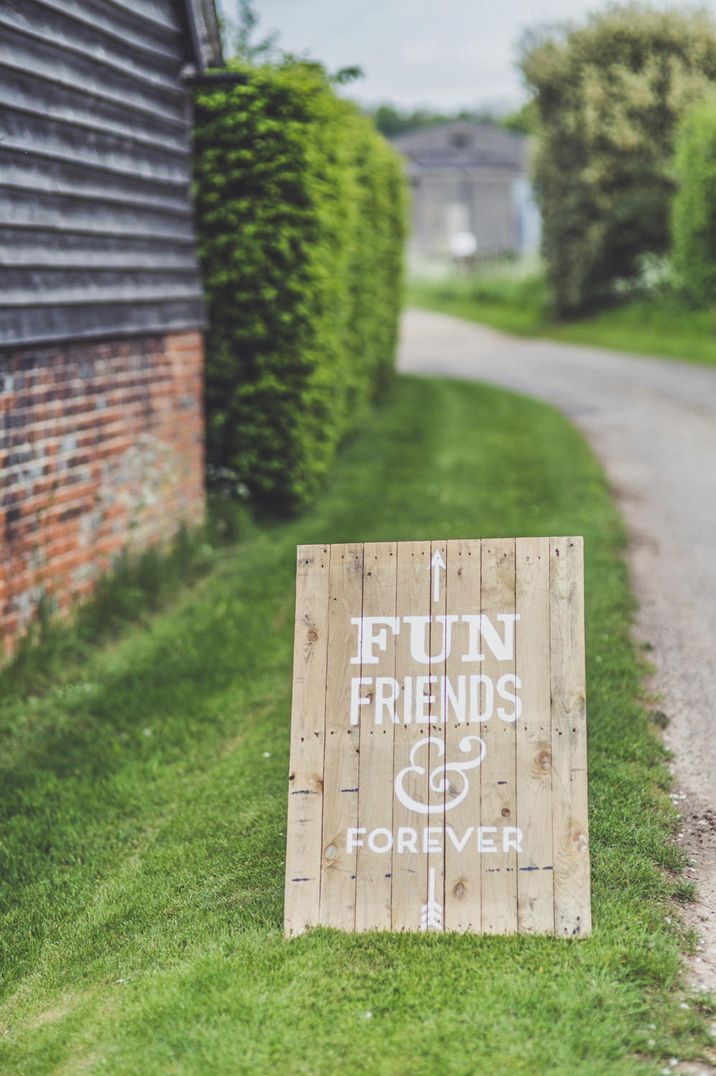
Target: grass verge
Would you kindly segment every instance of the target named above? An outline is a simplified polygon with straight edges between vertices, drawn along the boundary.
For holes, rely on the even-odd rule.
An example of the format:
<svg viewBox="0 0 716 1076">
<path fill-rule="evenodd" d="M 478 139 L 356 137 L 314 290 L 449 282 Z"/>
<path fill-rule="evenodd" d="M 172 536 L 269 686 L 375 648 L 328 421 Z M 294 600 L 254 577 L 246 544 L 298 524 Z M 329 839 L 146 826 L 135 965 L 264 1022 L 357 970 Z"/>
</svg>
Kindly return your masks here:
<svg viewBox="0 0 716 1076">
<path fill-rule="evenodd" d="M 410 305 L 460 317 L 518 335 L 546 338 L 707 365 L 716 365 L 716 317 L 713 310 L 688 308 L 673 292 L 666 290 L 652 298 L 634 299 L 591 315 L 567 321 L 556 321 L 550 317 L 546 287 L 543 276 L 537 274 L 521 279 L 499 276 L 452 277 L 437 281 L 413 281 L 408 288 L 408 301 Z"/>
<path fill-rule="evenodd" d="M 660 1071 L 665 1057 L 699 1057 L 708 1049 L 704 1002 L 684 1001 L 679 985 L 680 930 L 673 910 L 681 855 L 669 841 L 673 823 L 665 755 L 640 701 L 641 665 L 629 639 L 632 606 L 622 554 L 624 536 L 601 472 L 577 432 L 553 409 L 480 385 L 402 378 L 391 398 L 343 453 L 324 495 L 304 520 L 258 528 L 166 608 L 112 642 L 71 659 L 59 680 L 38 693 L 31 675 L 3 692 L 0 716 L 2 785 L 0 1070 L 9 1072 L 214 1073 L 468 1073 L 479 1072 L 622 1073 Z M 584 533 L 586 542 L 590 780 L 595 932 L 581 943 L 534 937 L 343 935 L 322 929 L 289 943 L 281 935 L 295 543 L 513 534 Z"/>
</svg>

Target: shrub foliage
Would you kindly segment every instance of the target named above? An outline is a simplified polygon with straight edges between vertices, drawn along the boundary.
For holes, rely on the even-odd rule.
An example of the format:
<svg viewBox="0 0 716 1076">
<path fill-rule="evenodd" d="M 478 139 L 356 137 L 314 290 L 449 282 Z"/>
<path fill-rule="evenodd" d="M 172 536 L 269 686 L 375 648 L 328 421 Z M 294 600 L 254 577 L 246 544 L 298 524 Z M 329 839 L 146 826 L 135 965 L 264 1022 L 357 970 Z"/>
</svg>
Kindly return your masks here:
<svg viewBox="0 0 716 1076">
<path fill-rule="evenodd" d="M 716 298 L 716 96 L 709 94 L 689 110 L 678 125 L 676 135 L 675 170 L 677 189 L 672 208 L 673 263 L 681 285 L 692 300 L 699 304 L 712 303 Z"/>
<path fill-rule="evenodd" d="M 526 43 L 521 67 L 535 93 L 539 119 L 539 146 L 535 162 L 537 189 L 543 217 L 543 244 L 557 313 L 576 313 L 609 299 L 617 283 L 638 278 L 644 255 L 663 255 L 669 248 L 670 202 L 674 187 L 671 166 L 675 124 L 716 75 L 716 25 L 701 11 L 654 10 L 632 3 L 592 17 L 583 28 L 549 33 Z"/>
<path fill-rule="evenodd" d="M 231 468 L 258 502 L 286 511 L 299 508 L 311 499 L 330 465 L 339 441 L 363 420 L 367 409 L 389 382 L 393 368 L 401 294 L 405 209 L 404 181 L 398 157 L 354 106 L 336 97 L 322 68 L 315 64 L 290 62 L 277 66 L 235 66 L 233 83 L 206 84 L 196 93 L 195 190 L 199 247 L 209 308 L 206 386 L 208 459 L 213 465 Z"/>
</svg>

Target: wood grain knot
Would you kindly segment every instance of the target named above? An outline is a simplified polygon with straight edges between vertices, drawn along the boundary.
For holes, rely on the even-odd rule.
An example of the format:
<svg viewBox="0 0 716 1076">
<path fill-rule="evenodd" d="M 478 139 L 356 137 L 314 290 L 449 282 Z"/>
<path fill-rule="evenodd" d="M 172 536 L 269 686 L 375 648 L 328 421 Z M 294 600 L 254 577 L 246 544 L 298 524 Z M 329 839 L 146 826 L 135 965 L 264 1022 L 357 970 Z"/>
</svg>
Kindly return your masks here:
<svg viewBox="0 0 716 1076">
<path fill-rule="evenodd" d="M 510 809 L 506 806 L 502 808 L 501 813 L 502 817 L 506 818 L 510 816 Z"/>
<path fill-rule="evenodd" d="M 573 841 L 579 851 L 582 852 L 586 851 L 588 847 L 588 840 L 586 834 L 580 831 L 573 833 Z"/>
<path fill-rule="evenodd" d="M 548 771 L 551 767 L 552 760 L 550 751 L 542 750 L 537 756 L 538 767 L 544 771 Z"/>
<path fill-rule="evenodd" d="M 329 844 L 326 848 L 324 852 L 324 856 L 327 861 L 331 862 L 335 860 L 337 853 L 337 849 L 335 844 Z"/>
<path fill-rule="evenodd" d="M 313 643 L 317 641 L 319 637 L 319 633 L 314 626 L 311 626 L 308 631 L 307 635 L 310 642 Z"/>
<path fill-rule="evenodd" d="M 458 882 L 453 889 L 453 895 L 458 899 L 463 899 L 465 892 L 465 886 L 462 882 Z"/>
</svg>

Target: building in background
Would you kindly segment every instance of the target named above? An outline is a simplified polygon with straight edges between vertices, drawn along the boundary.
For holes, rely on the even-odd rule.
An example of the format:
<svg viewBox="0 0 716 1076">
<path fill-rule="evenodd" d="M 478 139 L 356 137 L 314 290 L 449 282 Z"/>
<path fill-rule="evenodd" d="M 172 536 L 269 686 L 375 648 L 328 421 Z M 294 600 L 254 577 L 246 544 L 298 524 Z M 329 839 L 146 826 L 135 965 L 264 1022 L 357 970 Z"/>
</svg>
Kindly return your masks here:
<svg viewBox="0 0 716 1076">
<path fill-rule="evenodd" d="M 204 315 L 191 212 L 191 107 L 183 77 L 222 62 L 217 23 L 212 0 L 23 0 L 0 9 L 0 105 L 3 111 L 0 156 L 0 617 L 5 653 L 33 616 L 41 599 L 65 611 L 126 546 L 137 549 L 168 539 L 182 523 L 196 524 L 203 516 L 202 330 Z"/>
<path fill-rule="evenodd" d="M 457 121 L 438 125 L 396 137 L 392 143 L 405 159 L 412 200 L 412 231 L 409 248 L 412 257 L 422 260 L 442 260 L 462 257 L 533 253 L 539 246 L 539 215 L 533 200 L 528 175 L 528 138 L 489 123 Z"/>
</svg>

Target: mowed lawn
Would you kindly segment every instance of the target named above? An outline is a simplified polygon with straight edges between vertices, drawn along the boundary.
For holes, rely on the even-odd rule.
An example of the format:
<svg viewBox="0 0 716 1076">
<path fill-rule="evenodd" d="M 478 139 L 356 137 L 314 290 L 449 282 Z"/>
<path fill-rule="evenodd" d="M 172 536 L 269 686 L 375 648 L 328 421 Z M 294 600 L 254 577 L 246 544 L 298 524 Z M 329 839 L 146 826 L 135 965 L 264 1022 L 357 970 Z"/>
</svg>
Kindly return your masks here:
<svg viewBox="0 0 716 1076">
<path fill-rule="evenodd" d="M 557 413 L 538 403 L 474 384 L 404 378 L 360 435 L 347 446 L 319 503 L 300 521 L 256 527 L 240 545 L 216 551 L 210 573 L 177 591 L 165 609 L 77 658 L 67 657 L 52 683 L 7 681 L 0 711 L 2 829 L 0 839 L 1 946 L 0 1070 L 9 1073 L 385 1073 L 658 1073 L 670 1057 L 699 1057 L 708 1047 L 706 1004 L 685 996 L 679 983 L 678 902 L 688 893 L 670 837 L 673 821 L 665 756 L 641 701 L 641 663 L 629 640 L 631 603 L 622 555 L 624 538 L 602 474 L 576 431 Z M 295 551 L 296 543 L 568 533 L 585 535 L 594 935 L 583 941 L 438 935 L 344 935 L 321 929 L 289 942 L 281 936 L 287 787 Z"/>
</svg>

